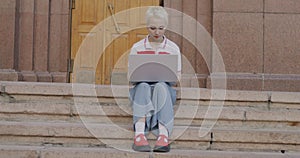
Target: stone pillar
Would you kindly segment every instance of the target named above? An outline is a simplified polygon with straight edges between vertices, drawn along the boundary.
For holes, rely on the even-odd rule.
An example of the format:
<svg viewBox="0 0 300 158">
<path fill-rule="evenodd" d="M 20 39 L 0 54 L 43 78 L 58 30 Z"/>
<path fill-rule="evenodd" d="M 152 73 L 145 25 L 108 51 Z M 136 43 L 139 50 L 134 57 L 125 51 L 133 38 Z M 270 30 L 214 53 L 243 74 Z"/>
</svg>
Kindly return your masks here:
<svg viewBox="0 0 300 158">
<path fill-rule="evenodd" d="M 34 57 L 33 58 L 34 42 L 34 18 L 35 0 L 20 0 L 19 6 L 19 29 L 15 31 L 18 35 L 18 38 L 15 40 L 18 40 L 19 46 L 18 50 L 16 50 L 18 53 L 18 69 L 20 72 L 21 80 L 24 81 L 37 81 L 37 77 L 33 70 L 33 65 L 34 65 L 33 61 Z"/>
<path fill-rule="evenodd" d="M 206 80 L 209 73 L 211 57 L 211 26 L 212 17 L 211 14 L 211 8 L 212 0 L 191 0 L 187 1 L 179 0 L 164 0 L 164 7 L 175 9 L 182 13 L 182 17 L 175 17 L 171 13 L 169 27 L 175 27 L 178 32 L 172 33 L 168 33 L 167 36 L 178 44 L 182 52 L 183 62 L 183 68 L 181 86 L 194 87 L 206 87 Z"/>
<path fill-rule="evenodd" d="M 182 25 L 182 44 L 181 46 L 182 56 L 184 60 L 186 58 L 187 62 L 186 63 L 183 59 L 182 64 L 182 74 L 183 79 L 190 81 L 190 85 L 187 85 L 188 87 L 193 86 L 197 87 L 199 85 L 193 81 L 192 80 L 195 74 L 197 74 L 196 69 L 196 61 L 199 59 L 196 59 L 197 50 L 195 46 L 197 36 L 196 32 L 197 28 L 197 0 L 189 0 L 189 2 L 188 3 L 183 0 L 182 3 L 182 11 L 184 15 L 183 14 Z"/>
<path fill-rule="evenodd" d="M 201 87 L 206 87 L 207 81 L 207 79 L 209 75 L 212 70 L 211 66 L 212 54 L 211 44 L 212 40 L 212 0 L 197 0 L 197 11 L 196 18 L 200 26 L 197 26 L 197 30 L 196 43 L 198 49 L 196 54 L 195 56 L 196 60 L 195 65 L 198 79 L 200 88 Z"/>
<path fill-rule="evenodd" d="M 1 1 L 0 10 L 0 41 L 0 80 L 15 81 L 19 80 L 18 79 L 18 75 L 16 71 L 15 70 L 15 65 L 17 61 L 15 61 L 15 55 L 14 53 L 16 44 L 14 40 L 15 36 L 16 19 L 16 11 L 17 1 L 15 0 L 3 0 Z"/>
<path fill-rule="evenodd" d="M 52 77 L 48 70 L 49 60 L 48 62 L 49 46 L 49 22 L 50 24 L 49 17 L 49 13 L 50 13 L 49 9 L 50 7 L 49 0 L 36 0 L 35 3 L 35 9 L 34 36 L 34 53 L 33 57 L 34 61 L 34 70 L 36 74 L 38 82 L 52 82 Z"/>
<path fill-rule="evenodd" d="M 51 9 L 50 22 L 51 20 L 50 29 L 50 34 L 49 61 L 49 71 L 51 74 L 53 78 L 53 82 L 68 82 L 68 61 L 70 54 L 70 34 L 71 30 L 70 25 L 70 0 L 52 0 L 51 3 Z"/>
<path fill-rule="evenodd" d="M 70 31 L 71 31 L 69 18 L 71 13 L 69 7 L 70 1 L 68 0 L 1 0 L 0 15 L 1 21 L 6 21 L 0 24 L 1 41 L 0 46 L 0 80 L 20 81 L 43 82 L 68 82 L 68 60 L 70 52 Z"/>
</svg>

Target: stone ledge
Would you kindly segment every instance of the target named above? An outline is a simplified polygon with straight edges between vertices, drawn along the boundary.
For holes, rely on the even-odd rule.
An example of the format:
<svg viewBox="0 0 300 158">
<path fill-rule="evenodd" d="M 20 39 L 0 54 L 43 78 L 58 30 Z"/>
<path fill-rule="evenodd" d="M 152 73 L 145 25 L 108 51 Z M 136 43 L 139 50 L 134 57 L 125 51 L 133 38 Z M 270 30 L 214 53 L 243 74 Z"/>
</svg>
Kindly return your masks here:
<svg viewBox="0 0 300 158">
<path fill-rule="evenodd" d="M 34 95 L 43 95 L 41 96 L 48 95 L 72 95 L 72 89 L 71 84 L 59 83 L 51 83 L 33 82 L 10 82 L 0 81 L 1 87 L 4 87 L 6 93 L 11 94 L 15 94 Z"/>
<path fill-rule="evenodd" d="M 248 158 L 296 158 L 300 157 L 300 153 L 296 152 L 292 153 L 293 152 L 284 153 L 286 154 L 271 152 L 250 152 L 228 151 L 216 151 L 212 150 L 208 151 L 200 150 L 187 150 L 173 149 L 168 153 L 143 153 L 128 151 L 123 151 L 115 149 L 107 148 L 90 148 L 52 147 L 28 146 L 18 146 L 0 145 L 0 157 L 10 157 L 19 158 L 23 157 L 40 158 L 59 158 L 57 157 L 71 158 L 75 157 L 80 158 L 97 158 L 101 157 L 106 158 L 117 158 L 121 157 L 128 158 L 144 157 L 146 158 L 150 157 L 161 158 L 171 158 L 175 157 L 180 158 L 221 158 L 219 157 L 226 158 L 241 158 L 239 157 Z"/>
<path fill-rule="evenodd" d="M 71 116 L 72 112 L 71 111 L 71 105 L 58 103 L 0 103 L 0 113 L 15 114 L 28 114 L 28 115 L 32 114 L 44 115 L 42 114 L 49 115 L 66 115 Z"/>
<path fill-rule="evenodd" d="M 37 137 L 62 138 L 91 138 L 119 140 L 120 139 L 132 139 L 133 133 L 130 125 L 102 124 L 97 124 L 93 123 L 88 124 L 76 123 L 67 123 L 23 122 L 0 122 L 0 126 L 2 130 L 0 131 L 0 135 L 4 137 L 7 136 L 18 136 Z M 242 128 L 237 127 L 235 128 L 213 128 L 212 130 L 208 128 L 193 127 L 183 126 L 175 126 L 171 139 L 177 141 L 186 141 L 209 142 L 211 141 L 211 133 L 213 133 L 213 142 L 236 143 L 244 143 L 263 144 L 273 144 L 300 145 L 300 134 L 299 130 L 293 129 L 294 130 L 282 129 L 283 130 L 275 129 L 264 129 Z M 208 132 L 201 138 L 199 134 L 200 130 L 203 132 Z"/>
<path fill-rule="evenodd" d="M 283 153 L 300 152 L 299 147 L 298 145 L 278 144 L 262 144 L 244 143 L 229 143 L 219 142 L 215 142 L 215 143 L 211 145 L 211 150 L 231 151 L 247 151 L 266 152 L 272 152 L 280 154 L 287 156 Z M 263 155 L 262 158 L 264 158 Z M 243 157 L 242 155 L 241 158 Z"/>
<path fill-rule="evenodd" d="M 300 92 L 272 92 L 271 97 L 271 102 L 289 103 L 298 103 L 299 105 L 300 101 Z"/>
<path fill-rule="evenodd" d="M 103 117 L 132 117 L 132 110 L 129 104 L 123 104 L 117 105 L 113 103 L 106 105 L 87 103 L 78 103 L 75 105 L 59 103 L 37 103 L 0 103 L 0 114 L 22 114 L 30 116 L 31 115 L 35 117 L 38 115 L 42 116 L 47 115 L 47 118 L 61 116 L 71 117 L 73 116 L 88 117 L 92 117 L 95 119 Z M 218 120 L 239 121 L 244 121 L 245 123 L 248 121 L 257 121 L 280 122 L 294 123 L 295 126 L 299 126 L 300 116 L 300 110 L 290 109 L 270 109 L 272 110 L 265 109 L 246 107 L 223 107 L 220 112 L 220 115 L 218 116 Z M 186 120 L 199 119 L 215 119 L 205 115 L 207 114 L 208 107 L 202 107 L 201 104 L 195 105 L 184 104 L 182 105 L 175 105 L 175 119 L 182 119 Z"/>
<path fill-rule="evenodd" d="M 9 70 L 5 71 L 0 69 L 0 80 L 3 81 L 18 81 L 19 77 L 18 73 L 12 70 Z"/>
<path fill-rule="evenodd" d="M 0 81 L 1 88 L 1 92 L 3 91 L 9 94 L 16 95 L 25 95 L 56 96 L 67 96 L 102 97 L 113 98 L 111 97 L 120 98 L 127 98 L 128 94 L 129 86 L 120 86 L 84 84 L 58 83 L 52 83 L 30 82 L 12 82 Z M 253 102 L 266 102 L 273 101 L 271 102 L 290 103 L 300 103 L 300 92 L 293 92 L 259 91 L 250 91 L 228 90 L 213 89 L 195 88 L 180 88 L 176 87 L 178 95 L 176 99 L 189 100 L 203 100 L 230 101 Z"/>
<path fill-rule="evenodd" d="M 221 74 L 215 73 L 217 74 L 211 74 L 207 79 L 207 88 L 220 88 L 224 87 L 224 80 L 226 80 L 226 89 L 230 90 L 245 91 L 268 91 L 295 92 L 299 92 L 300 90 L 300 75 L 294 74 L 295 75 L 283 74 L 265 74 L 257 73 L 259 74 L 243 73 L 226 73 L 226 77 Z M 275 19 L 278 17 L 274 17 Z M 212 83 L 214 80 L 214 84 Z M 219 83 L 220 85 L 216 84 Z"/>
<path fill-rule="evenodd" d="M 48 96 L 78 96 L 95 97 L 93 96 L 102 97 L 110 97 L 128 98 L 128 94 L 129 86 L 116 86 L 104 85 L 82 84 L 60 83 L 52 83 L 30 82 L 10 82 L 0 81 L 1 86 L 5 91 L 6 93 L 14 95 L 35 95 Z M 231 101 L 240 101 L 247 102 L 245 101 L 264 102 L 268 102 L 270 98 L 272 92 L 260 91 L 248 91 L 226 90 L 221 90 L 219 89 L 215 90 L 200 88 L 177 88 L 178 95 L 178 99 L 187 100 L 218 100 L 222 101 L 226 100 Z"/>
<path fill-rule="evenodd" d="M 215 141 L 216 142 L 222 142 L 226 143 L 233 142 L 237 143 L 266 144 L 264 145 L 271 144 L 279 144 L 296 145 L 300 145 L 300 132 L 297 130 L 290 131 L 283 129 L 285 130 L 265 129 L 215 129 L 217 130 L 212 130 L 213 136 L 213 145 Z"/>
<path fill-rule="evenodd" d="M 0 136 L 16 136 L 39 137 L 49 137 L 49 139 L 54 138 L 83 138 L 88 139 L 92 138 L 105 139 L 132 139 L 133 135 L 132 126 L 128 124 L 128 125 L 107 124 L 99 123 L 60 123 L 48 122 L 50 123 L 42 122 L 15 122 L 9 121 L 11 122 L 5 121 L 7 122 L 0 121 Z M 211 138 L 209 133 L 202 137 L 198 137 L 198 132 L 200 128 L 195 127 L 181 126 L 175 126 L 173 132 L 171 139 L 175 139 L 181 141 L 191 140 L 196 141 L 205 142 L 209 142 Z"/>
<path fill-rule="evenodd" d="M 75 116 L 80 122 L 80 119 L 88 119 L 93 123 L 98 122 L 102 119 L 115 119 L 117 120 L 126 118 L 130 120 L 132 116 L 132 110 L 129 104 L 122 104 L 118 105 L 115 103 L 104 104 L 84 103 L 79 103 L 75 105 L 71 104 L 55 103 L 41 102 L 32 102 L 28 103 L 0 103 L 0 118 L 7 120 L 20 120 L 20 118 L 33 118 L 30 120 L 35 120 L 56 121 L 60 118 L 64 120 L 71 120 L 75 121 Z M 220 126 L 222 121 L 228 121 L 232 123 L 244 122 L 238 126 L 242 126 L 253 125 L 253 121 L 259 124 L 267 123 L 272 124 L 286 124 L 286 126 L 284 127 L 299 128 L 300 112 L 299 110 L 291 109 L 265 109 L 250 107 L 230 107 L 224 106 L 218 115 L 218 119 Z M 192 105 L 185 103 L 182 105 L 175 105 L 175 122 L 181 123 L 181 125 L 190 125 L 193 120 L 200 124 L 204 119 L 209 120 L 214 120 L 211 115 L 205 116 L 208 111 L 208 107 L 202 106 L 201 104 L 197 105 Z M 103 120 L 100 122 L 111 122 L 111 120 Z"/>
<path fill-rule="evenodd" d="M 295 126 L 299 126 L 300 122 L 300 110 L 290 109 L 270 110 L 266 110 L 250 109 L 246 111 L 245 112 L 246 121 L 272 121 L 277 122 L 275 121 L 282 122 L 294 122 L 295 124 Z"/>
<path fill-rule="evenodd" d="M 39 156 L 39 155 L 38 151 L 42 149 L 42 147 L 38 147 L 22 146 L 14 146 L 0 145 L 0 157 L 3 158 L 38 158 Z"/>
</svg>

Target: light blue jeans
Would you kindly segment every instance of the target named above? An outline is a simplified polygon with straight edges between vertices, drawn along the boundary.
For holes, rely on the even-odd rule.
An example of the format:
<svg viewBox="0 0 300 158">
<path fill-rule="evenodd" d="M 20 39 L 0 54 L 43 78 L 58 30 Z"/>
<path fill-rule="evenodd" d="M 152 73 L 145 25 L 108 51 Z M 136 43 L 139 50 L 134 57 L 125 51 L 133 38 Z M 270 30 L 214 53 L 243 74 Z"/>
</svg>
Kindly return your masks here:
<svg viewBox="0 0 300 158">
<path fill-rule="evenodd" d="M 134 88 L 130 89 L 130 99 L 132 104 L 133 112 L 133 125 L 142 118 L 146 117 L 146 121 L 145 130 L 146 133 L 152 131 L 156 135 L 158 135 L 158 123 L 160 123 L 166 127 L 170 136 L 173 129 L 174 119 L 174 113 L 173 106 L 176 100 L 176 90 L 171 87 L 171 84 L 163 82 L 153 83 L 142 82 L 135 84 Z"/>
</svg>

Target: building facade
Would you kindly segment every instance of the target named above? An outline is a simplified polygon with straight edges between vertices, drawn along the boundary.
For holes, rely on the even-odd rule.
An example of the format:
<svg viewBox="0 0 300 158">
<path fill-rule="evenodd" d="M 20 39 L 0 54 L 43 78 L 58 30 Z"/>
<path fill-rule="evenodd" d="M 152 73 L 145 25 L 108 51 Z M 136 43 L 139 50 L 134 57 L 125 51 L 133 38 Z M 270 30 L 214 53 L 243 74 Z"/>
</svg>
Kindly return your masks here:
<svg viewBox="0 0 300 158">
<path fill-rule="evenodd" d="M 219 88 L 211 81 L 226 81 L 226 89 L 242 90 L 285 91 L 300 91 L 300 0 L 294 0 L 177 0 L 162 0 L 158 3 L 167 8 L 174 9 L 182 14 L 170 14 L 170 29 L 167 33 L 168 37 L 177 43 L 180 47 L 187 64 L 183 64 L 183 85 L 195 87 L 195 83 L 190 79 L 195 77 L 198 82 L 196 86 L 204 88 Z M 72 67 L 71 49 L 72 45 L 72 9 L 82 0 L 2 0 L 0 7 L 0 80 L 9 81 L 52 82 L 70 82 Z M 118 1 L 109 0 L 112 4 Z M 194 70 L 190 71 L 189 66 Z"/>
</svg>

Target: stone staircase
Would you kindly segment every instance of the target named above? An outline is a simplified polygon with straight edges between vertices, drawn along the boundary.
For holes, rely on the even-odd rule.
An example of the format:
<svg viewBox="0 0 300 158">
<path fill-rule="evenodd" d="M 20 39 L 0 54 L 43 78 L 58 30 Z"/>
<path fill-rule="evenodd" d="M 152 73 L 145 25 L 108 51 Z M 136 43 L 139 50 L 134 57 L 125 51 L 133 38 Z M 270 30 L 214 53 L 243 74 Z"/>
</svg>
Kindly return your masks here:
<svg viewBox="0 0 300 158">
<path fill-rule="evenodd" d="M 256 157 L 265 158 L 300 157 L 300 93 L 278 92 L 236 91 L 230 91 L 189 88 L 178 89 L 178 99 L 175 108 L 175 125 L 171 140 L 173 145 L 170 153 L 141 153 L 132 151 L 131 147 L 133 140 L 131 108 L 128 99 L 128 86 L 99 86 L 83 84 L 0 82 L 1 87 L 0 106 L 0 158 L 56 158 L 60 157 L 69 158 L 92 158 L 107 157 L 111 158 L 126 157 L 132 158 L 141 157 L 174 157 L 179 158 L 184 157 L 223 158 Z M 151 133 L 148 138 L 153 146 L 155 142 L 155 137 Z"/>
</svg>

